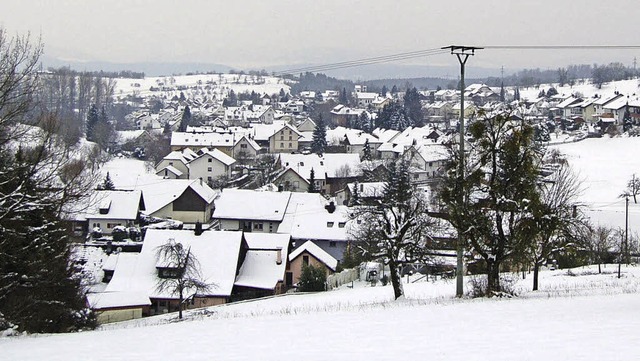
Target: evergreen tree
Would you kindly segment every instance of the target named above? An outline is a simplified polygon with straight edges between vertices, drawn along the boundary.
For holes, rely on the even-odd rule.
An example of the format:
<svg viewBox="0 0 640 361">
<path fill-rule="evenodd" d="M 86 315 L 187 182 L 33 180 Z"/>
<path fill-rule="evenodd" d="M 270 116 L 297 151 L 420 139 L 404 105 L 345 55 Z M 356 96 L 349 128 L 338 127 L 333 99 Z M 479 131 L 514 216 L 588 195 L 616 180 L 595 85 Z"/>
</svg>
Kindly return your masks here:
<svg viewBox="0 0 640 361">
<path fill-rule="evenodd" d="M 399 101 L 394 101 L 384 106 L 381 112 L 376 121 L 378 127 L 402 131 L 411 125 L 403 107 Z"/>
<path fill-rule="evenodd" d="M 179 96 L 179 100 L 180 102 L 184 102 L 186 99 L 186 98 L 183 92 L 181 91 Z"/>
<path fill-rule="evenodd" d="M 506 99 L 505 94 L 504 82 L 501 83 L 500 96 L 500 101 L 504 103 Z"/>
<path fill-rule="evenodd" d="M 354 183 L 354 189 L 351 198 L 351 204 L 349 205 L 359 205 L 360 203 L 360 188 L 359 190 L 360 185 L 358 181 L 356 180 Z"/>
<path fill-rule="evenodd" d="M 227 97 L 223 100 L 223 106 L 228 107 L 233 107 L 237 106 L 238 102 L 238 98 L 236 94 L 233 90 L 230 90 Z"/>
<path fill-rule="evenodd" d="M 349 101 L 348 102 L 348 97 L 346 89 L 344 86 L 340 94 L 338 102 L 341 104 L 346 105 L 348 105 Z"/>
<path fill-rule="evenodd" d="M 372 154 L 370 145 L 368 139 L 366 139 L 363 148 L 363 153 L 361 159 L 361 161 L 371 161 L 372 159 Z"/>
<path fill-rule="evenodd" d="M 30 42 L 29 36 L 10 38 L 0 28 L 0 115 L 0 217 L 0 329 L 14 325 L 18 327 L 18 331 L 37 332 L 67 332 L 93 326 L 95 319 L 86 308 L 86 301 L 77 270 L 72 260 L 71 247 L 61 215 L 71 198 L 77 200 L 96 186 L 85 177 L 91 165 L 91 158 L 76 159 L 53 134 L 61 125 L 58 119 L 50 115 L 44 115 L 36 119 L 38 127 L 26 134 L 19 123 L 24 119 L 30 119 L 29 112 L 40 113 L 34 102 L 42 79 L 37 76 L 42 52 L 42 44 Z M 98 111 L 94 104 L 93 112 L 97 117 Z"/>
<path fill-rule="evenodd" d="M 185 132 L 187 128 L 190 124 L 192 119 L 192 115 L 188 104 L 184 109 L 181 120 L 179 128 L 180 133 L 181 132 Z"/>
<path fill-rule="evenodd" d="M 391 90 L 391 94 L 393 95 L 397 94 L 398 90 L 396 85 L 393 85 L 392 89 Z"/>
<path fill-rule="evenodd" d="M 115 190 L 115 186 L 110 176 L 109 172 L 107 172 L 106 176 L 102 184 L 99 189 L 106 190 Z"/>
<path fill-rule="evenodd" d="M 95 141 L 95 132 L 97 125 L 100 121 L 100 117 L 97 106 L 94 104 L 92 104 L 87 114 L 86 129 L 86 139 L 90 141 Z"/>
<path fill-rule="evenodd" d="M 313 153 L 320 154 L 324 153 L 327 146 L 326 133 L 326 124 L 321 114 L 317 117 L 316 125 L 312 137 L 311 150 Z"/>
<path fill-rule="evenodd" d="M 383 85 L 381 92 L 381 96 L 383 97 L 387 97 L 386 96 L 388 92 L 388 89 L 386 85 Z"/>
<path fill-rule="evenodd" d="M 310 172 L 310 174 L 308 190 L 309 193 L 317 193 L 318 191 L 317 187 L 316 189 L 315 178 L 315 172 L 313 168 L 312 168 Z"/>
<path fill-rule="evenodd" d="M 408 119 L 408 123 L 412 126 L 417 127 L 422 127 L 424 124 L 424 115 L 422 111 L 422 107 L 420 99 L 420 95 L 415 87 L 407 90 L 403 99 L 404 103 L 404 110 L 406 115 Z"/>
<path fill-rule="evenodd" d="M 298 290 L 302 292 L 316 292 L 325 290 L 326 278 L 326 271 L 320 266 L 315 266 L 311 264 L 303 265 L 301 274 L 298 281 Z"/>
<path fill-rule="evenodd" d="M 623 117 L 623 132 L 627 132 L 629 130 L 633 127 L 633 123 L 629 109 L 629 107 L 628 103 L 627 103 Z"/>
<path fill-rule="evenodd" d="M 447 164 L 441 197 L 448 212 L 448 220 L 461 234 L 467 246 L 485 262 L 488 280 L 487 296 L 502 291 L 500 284 L 500 268 L 503 263 L 523 259 L 523 250 L 528 248 L 527 241 L 529 232 L 523 226 L 532 209 L 540 203 L 538 189 L 541 152 L 534 138 L 534 130 L 531 124 L 511 122 L 509 114 L 500 114 L 491 118 L 479 119 L 469 125 L 469 132 L 472 138 L 470 143 L 477 145 L 470 149 L 469 159 L 475 160 L 471 169 L 467 169 L 463 180 L 458 176 L 459 160 L 456 156 Z"/>
</svg>

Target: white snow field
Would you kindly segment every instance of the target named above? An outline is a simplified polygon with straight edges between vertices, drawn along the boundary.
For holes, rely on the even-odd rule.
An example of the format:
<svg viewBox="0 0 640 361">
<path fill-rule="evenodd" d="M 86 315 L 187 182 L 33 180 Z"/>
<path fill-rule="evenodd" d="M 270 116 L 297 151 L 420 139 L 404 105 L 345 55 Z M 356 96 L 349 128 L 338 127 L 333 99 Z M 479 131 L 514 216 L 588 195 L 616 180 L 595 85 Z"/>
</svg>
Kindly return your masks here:
<svg viewBox="0 0 640 361">
<path fill-rule="evenodd" d="M 455 285 L 451 280 L 424 281 L 406 284 L 407 298 L 393 302 L 391 286 L 370 287 L 364 283 L 356 283 L 354 288 L 345 287 L 324 293 L 287 296 L 187 312 L 186 320 L 177 323 L 173 314 L 105 326 L 101 330 L 71 334 L 23 336 L 0 338 L 0 359 L 7 360 L 276 360 L 384 360 L 417 358 L 431 360 L 630 360 L 640 358 L 640 311 L 640 268 L 623 266 L 623 278 L 617 278 L 615 265 L 608 265 L 599 276 L 595 267 L 541 272 L 541 291 L 529 292 L 532 277 L 517 282 L 520 297 L 509 299 L 454 299 Z"/>
<path fill-rule="evenodd" d="M 616 228 L 625 228 L 625 199 L 619 197 L 625 190 L 634 173 L 640 178 L 640 157 L 636 154 L 640 146 L 640 137 L 622 137 L 610 138 L 606 136 L 602 138 L 591 138 L 573 143 L 567 143 L 553 146 L 565 154 L 572 168 L 583 181 L 582 186 L 583 191 L 579 200 L 585 207 L 587 213 L 594 223 Z M 640 206 L 630 198 L 629 209 L 629 227 L 632 232 L 640 232 Z M 640 195 L 637 200 L 640 202 Z"/>
</svg>

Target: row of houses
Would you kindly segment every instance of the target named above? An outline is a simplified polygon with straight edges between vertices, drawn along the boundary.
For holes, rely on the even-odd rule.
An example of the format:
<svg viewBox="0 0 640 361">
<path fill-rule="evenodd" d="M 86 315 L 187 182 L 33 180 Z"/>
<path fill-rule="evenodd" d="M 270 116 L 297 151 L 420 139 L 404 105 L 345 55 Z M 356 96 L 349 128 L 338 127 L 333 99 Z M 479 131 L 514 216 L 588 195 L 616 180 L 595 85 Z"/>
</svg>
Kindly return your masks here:
<svg viewBox="0 0 640 361">
<path fill-rule="evenodd" d="M 168 243 L 180 243 L 198 263 L 199 279 L 210 287 L 206 290 L 195 293 L 193 289 L 185 289 L 183 308 L 190 309 L 218 305 L 246 299 L 280 294 L 292 287 L 301 274 L 303 265 L 312 265 L 322 268 L 328 275 L 336 271 L 337 261 L 309 241 L 291 251 L 291 235 L 283 234 L 253 233 L 238 231 L 204 231 L 200 233 L 189 230 L 170 230 L 148 229 L 140 252 L 117 252 L 102 256 L 101 291 L 88 293 L 88 303 L 97 313 L 99 323 L 115 322 L 176 311 L 180 305 L 180 300 L 173 290 L 157 287 L 164 280 L 179 277 L 180 269 L 160 256 L 158 250 Z"/>
</svg>

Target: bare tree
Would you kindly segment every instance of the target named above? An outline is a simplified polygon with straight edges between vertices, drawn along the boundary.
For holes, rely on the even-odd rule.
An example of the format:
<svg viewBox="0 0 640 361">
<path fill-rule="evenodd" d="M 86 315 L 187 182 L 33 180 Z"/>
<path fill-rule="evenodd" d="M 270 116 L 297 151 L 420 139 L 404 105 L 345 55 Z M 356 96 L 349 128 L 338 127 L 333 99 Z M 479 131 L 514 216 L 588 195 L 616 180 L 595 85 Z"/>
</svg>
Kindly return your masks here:
<svg viewBox="0 0 640 361">
<path fill-rule="evenodd" d="M 613 261 L 612 252 L 614 245 L 614 230 L 604 226 L 598 226 L 594 227 L 589 227 L 586 235 L 585 244 L 586 247 L 589 252 L 591 262 L 598 264 L 598 272 L 602 273 L 601 264 L 604 263 L 608 263 Z"/>
<path fill-rule="evenodd" d="M 200 270 L 200 264 L 196 257 L 192 254 L 190 247 L 186 248 L 180 243 L 172 239 L 158 247 L 156 251 L 157 258 L 162 267 L 164 272 L 159 279 L 157 285 L 158 292 L 168 292 L 173 295 L 177 295 L 179 300 L 178 310 L 179 312 L 179 319 L 183 318 L 183 311 L 185 295 L 190 295 L 194 297 L 199 294 L 209 291 L 215 285 L 207 283 L 202 280 L 202 276 Z"/>
<path fill-rule="evenodd" d="M 558 165 L 558 169 L 538 185 L 539 191 L 539 202 L 531 205 L 530 216 L 523 221 L 524 232 L 521 233 L 530 240 L 523 243 L 526 248 L 523 253 L 533 265 L 533 291 L 538 289 L 538 276 L 540 267 L 554 254 L 564 251 L 570 247 L 577 247 L 576 235 L 580 234 L 579 230 L 586 225 L 586 220 L 578 211 L 577 198 L 580 192 L 580 181 L 567 164 L 563 163 Z"/>
<path fill-rule="evenodd" d="M 636 178 L 636 174 L 633 174 L 631 179 L 628 181 L 626 190 L 620 195 L 620 198 L 623 198 L 627 197 L 632 196 L 635 204 L 637 204 L 637 195 L 640 194 L 640 178 Z"/>
</svg>

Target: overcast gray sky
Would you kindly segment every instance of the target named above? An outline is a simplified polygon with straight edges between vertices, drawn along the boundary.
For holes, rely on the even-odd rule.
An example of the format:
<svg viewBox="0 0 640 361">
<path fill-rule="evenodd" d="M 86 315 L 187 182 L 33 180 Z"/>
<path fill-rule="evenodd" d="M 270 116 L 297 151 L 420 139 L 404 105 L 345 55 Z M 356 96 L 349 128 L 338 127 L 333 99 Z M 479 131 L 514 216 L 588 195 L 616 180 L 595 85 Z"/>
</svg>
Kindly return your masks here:
<svg viewBox="0 0 640 361">
<path fill-rule="evenodd" d="M 314 0 L 228 0 L 184 0 L 180 1 L 158 0 L 1 0 L 0 5 L 0 25 L 11 33 L 31 31 L 35 35 L 41 34 L 47 56 L 71 60 L 122 62 L 195 62 L 218 63 L 240 68 L 259 68 L 265 66 L 302 63 L 328 63 L 439 47 L 452 44 L 467 45 L 638 45 L 640 9 L 637 0 L 598 1 L 532 0 L 507 1 L 491 0 L 458 0 L 430 1 L 406 0 Z M 475 66 L 517 68 L 550 67 L 571 64 L 618 61 L 630 66 L 638 50 L 578 51 L 511 51 L 485 50 L 472 59 Z M 439 65 L 456 62 L 449 54 L 412 61 L 422 64 Z"/>
</svg>

